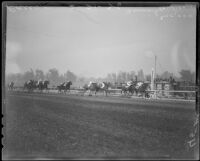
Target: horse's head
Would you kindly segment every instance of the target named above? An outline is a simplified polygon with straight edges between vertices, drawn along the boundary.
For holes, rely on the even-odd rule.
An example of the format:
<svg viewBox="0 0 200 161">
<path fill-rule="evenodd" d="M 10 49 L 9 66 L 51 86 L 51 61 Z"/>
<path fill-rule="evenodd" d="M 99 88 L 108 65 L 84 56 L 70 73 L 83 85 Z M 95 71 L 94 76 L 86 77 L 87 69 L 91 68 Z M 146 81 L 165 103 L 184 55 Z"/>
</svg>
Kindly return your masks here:
<svg viewBox="0 0 200 161">
<path fill-rule="evenodd" d="M 72 84 L 72 82 L 71 81 L 67 81 L 67 82 L 63 84 L 63 86 L 64 88 L 69 89 Z"/>
<path fill-rule="evenodd" d="M 44 85 L 47 85 L 51 82 L 49 80 L 45 80 L 44 83 Z"/>
<path fill-rule="evenodd" d="M 64 86 L 71 86 L 72 84 L 72 82 L 70 81 L 66 81 L 68 82 L 64 83 Z"/>
</svg>

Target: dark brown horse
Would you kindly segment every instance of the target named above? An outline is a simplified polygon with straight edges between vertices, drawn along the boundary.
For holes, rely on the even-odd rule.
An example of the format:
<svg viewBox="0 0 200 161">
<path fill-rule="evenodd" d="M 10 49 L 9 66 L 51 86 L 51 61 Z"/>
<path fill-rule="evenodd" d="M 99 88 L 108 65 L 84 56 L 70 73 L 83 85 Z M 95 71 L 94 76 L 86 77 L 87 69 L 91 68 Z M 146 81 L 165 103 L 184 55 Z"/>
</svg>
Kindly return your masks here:
<svg viewBox="0 0 200 161">
<path fill-rule="evenodd" d="M 37 88 L 37 81 L 33 80 L 30 80 L 24 83 L 24 90 L 26 90 L 26 89 L 30 92 Z"/>
<path fill-rule="evenodd" d="M 70 81 L 66 82 L 64 82 L 57 86 L 58 92 L 60 92 L 61 94 L 62 90 L 63 90 L 66 95 L 67 90 L 71 91 L 70 90 L 70 86 L 72 85 L 72 82 Z"/>
<path fill-rule="evenodd" d="M 133 95 L 133 94 L 135 90 L 136 83 L 134 81 L 130 81 L 128 82 L 124 85 L 122 85 L 121 91 L 121 95 L 123 93 L 125 95 L 129 94 Z"/>
<path fill-rule="evenodd" d="M 41 92 L 45 89 L 46 90 L 48 90 L 48 84 L 51 83 L 47 80 L 41 81 L 43 80 L 39 80 L 37 83 L 37 87 Z"/>
<path fill-rule="evenodd" d="M 136 95 L 140 94 L 146 98 L 149 98 L 150 97 L 148 91 L 150 88 L 150 84 L 145 82 L 137 82 L 135 88 Z"/>
</svg>

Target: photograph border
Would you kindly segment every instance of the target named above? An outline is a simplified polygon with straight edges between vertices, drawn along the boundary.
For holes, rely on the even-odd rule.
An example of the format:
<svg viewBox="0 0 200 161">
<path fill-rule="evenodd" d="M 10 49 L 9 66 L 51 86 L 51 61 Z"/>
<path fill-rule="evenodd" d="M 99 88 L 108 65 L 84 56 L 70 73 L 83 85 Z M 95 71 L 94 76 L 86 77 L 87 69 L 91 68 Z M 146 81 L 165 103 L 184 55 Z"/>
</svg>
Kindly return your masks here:
<svg viewBox="0 0 200 161">
<path fill-rule="evenodd" d="M 200 98 L 200 72 L 199 68 L 200 62 L 199 45 L 200 47 L 199 38 L 200 37 L 199 30 L 200 26 L 199 15 L 199 2 L 140 2 L 118 1 L 105 2 L 99 1 L 101 2 L 93 1 L 57 1 L 59 2 L 53 1 L 4 1 L 2 4 L 2 56 L 1 54 L 2 62 L 2 75 L 1 73 L 2 79 L 2 116 L 3 124 L 4 128 L 6 128 L 6 124 L 5 119 L 6 121 L 5 109 L 5 105 L 6 99 L 5 95 L 6 89 L 5 91 L 6 86 L 5 82 L 6 56 L 6 31 L 7 24 L 6 26 L 7 20 L 7 7 L 12 6 L 19 6 L 26 7 L 24 6 L 31 7 L 29 6 L 40 7 L 166 7 L 176 5 L 186 5 L 190 4 L 192 5 L 196 5 L 196 58 L 196 104 L 195 108 L 197 116 L 198 117 L 199 116 Z M 4 134 L 3 131 L 2 129 L 2 133 Z"/>
</svg>

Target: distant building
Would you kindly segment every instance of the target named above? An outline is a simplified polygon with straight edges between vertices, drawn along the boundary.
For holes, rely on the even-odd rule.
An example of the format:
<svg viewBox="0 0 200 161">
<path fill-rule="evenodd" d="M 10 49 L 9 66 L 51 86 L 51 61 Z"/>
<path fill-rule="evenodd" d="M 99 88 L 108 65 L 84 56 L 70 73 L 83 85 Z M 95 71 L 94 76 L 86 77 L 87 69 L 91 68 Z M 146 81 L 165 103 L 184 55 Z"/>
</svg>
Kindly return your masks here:
<svg viewBox="0 0 200 161">
<path fill-rule="evenodd" d="M 185 93 L 167 92 L 170 91 L 195 91 L 195 84 L 190 82 L 183 81 L 181 82 L 177 82 L 173 80 L 171 82 L 170 78 L 169 80 L 165 81 L 160 80 L 155 82 L 156 91 L 157 90 L 165 90 L 163 91 L 158 92 L 158 95 L 169 97 L 170 96 L 181 95 L 185 95 Z"/>
<path fill-rule="evenodd" d="M 173 96 L 173 93 L 171 92 L 167 92 L 175 89 L 174 88 L 174 87 L 172 83 L 165 81 L 160 81 L 162 82 L 158 82 L 154 83 L 156 84 L 156 89 L 159 90 L 163 90 L 165 91 L 161 91 L 160 94 L 164 95 L 162 96 L 168 96 L 166 97 Z"/>
</svg>

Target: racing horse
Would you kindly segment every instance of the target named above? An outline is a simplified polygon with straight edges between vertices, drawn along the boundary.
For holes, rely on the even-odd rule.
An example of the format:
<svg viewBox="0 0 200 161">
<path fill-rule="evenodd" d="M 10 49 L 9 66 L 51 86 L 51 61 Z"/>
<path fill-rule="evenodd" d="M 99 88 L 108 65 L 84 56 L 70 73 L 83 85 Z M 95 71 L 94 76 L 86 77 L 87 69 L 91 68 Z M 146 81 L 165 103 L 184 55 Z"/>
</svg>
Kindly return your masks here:
<svg viewBox="0 0 200 161">
<path fill-rule="evenodd" d="M 49 80 L 44 80 L 43 83 L 43 91 L 44 89 L 47 90 L 49 93 L 48 86 L 50 82 Z"/>
<path fill-rule="evenodd" d="M 71 81 L 66 81 L 68 82 L 64 82 L 57 86 L 58 92 L 60 92 L 61 94 L 62 90 L 63 90 L 66 95 L 67 90 L 71 91 L 70 90 L 70 85 L 71 87 L 72 83 Z"/>
<path fill-rule="evenodd" d="M 89 96 L 93 95 L 90 93 L 94 92 L 95 94 L 96 97 L 96 93 L 100 91 L 103 91 L 106 95 L 107 96 L 109 85 L 110 87 L 110 83 L 108 82 L 101 82 L 99 83 L 90 81 L 88 85 L 84 87 L 86 91 L 89 90 Z"/>
<path fill-rule="evenodd" d="M 37 88 L 37 81 L 31 80 L 27 81 L 24 83 L 24 90 L 27 89 L 28 91 L 29 92 L 30 92 Z"/>
<path fill-rule="evenodd" d="M 135 88 L 136 95 L 138 96 L 138 94 L 141 94 L 143 97 L 148 98 L 150 97 L 148 92 L 146 91 L 150 90 L 150 86 L 149 83 L 143 82 L 137 82 Z"/>
<path fill-rule="evenodd" d="M 41 81 L 43 80 L 39 80 L 37 83 L 36 87 L 40 90 L 41 93 L 44 89 L 48 90 L 48 86 L 49 82 L 48 80 Z"/>
<path fill-rule="evenodd" d="M 14 88 L 14 82 L 10 82 L 8 85 L 8 90 L 11 90 L 11 92 Z"/>
<path fill-rule="evenodd" d="M 43 81 L 42 80 L 38 80 L 36 85 L 36 89 L 37 87 L 40 91 L 41 93 L 43 89 Z"/>
<path fill-rule="evenodd" d="M 135 90 L 135 84 L 137 84 L 133 81 L 129 81 L 124 85 L 122 86 L 121 90 L 121 94 L 123 93 L 125 94 L 123 95 L 130 94 L 131 92 L 132 96 Z"/>
<path fill-rule="evenodd" d="M 99 91 L 103 91 L 107 97 L 108 92 L 109 92 L 108 88 L 110 87 L 110 82 L 100 82 L 99 84 L 98 82 L 99 90 Z"/>
</svg>

